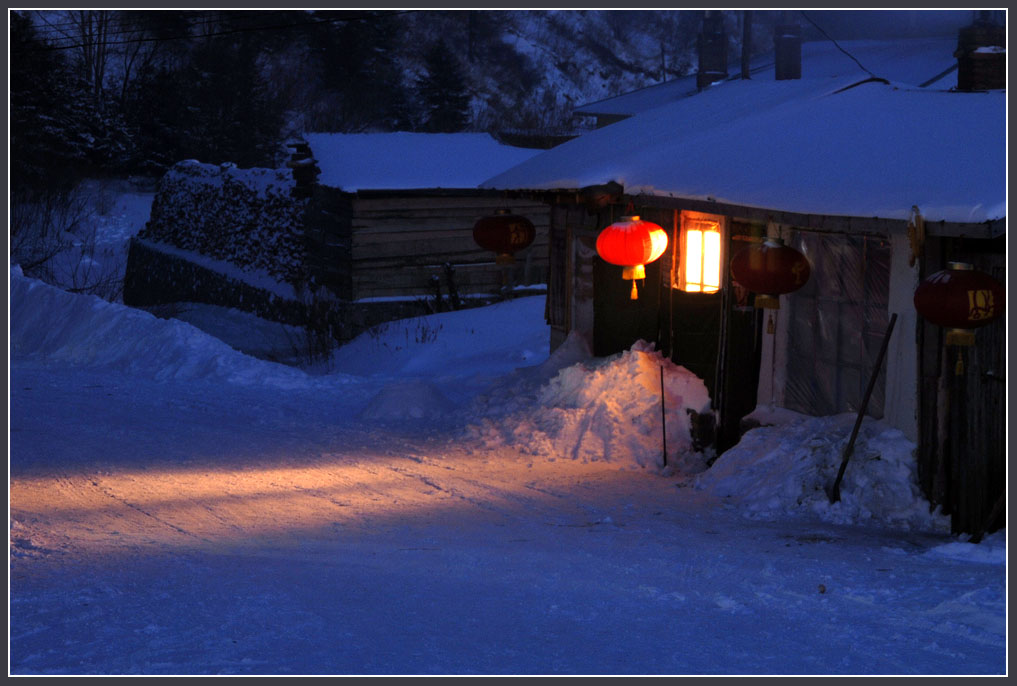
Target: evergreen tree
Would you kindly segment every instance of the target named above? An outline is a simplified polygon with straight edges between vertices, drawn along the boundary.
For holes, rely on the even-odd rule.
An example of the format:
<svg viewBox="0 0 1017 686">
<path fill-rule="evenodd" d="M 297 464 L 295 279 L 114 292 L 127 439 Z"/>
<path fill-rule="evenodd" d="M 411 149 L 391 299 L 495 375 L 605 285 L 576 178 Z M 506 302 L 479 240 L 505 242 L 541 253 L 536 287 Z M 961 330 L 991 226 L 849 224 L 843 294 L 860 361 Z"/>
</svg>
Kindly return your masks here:
<svg viewBox="0 0 1017 686">
<path fill-rule="evenodd" d="M 142 159 L 138 163 L 154 170 L 163 169 L 179 160 L 191 158 L 210 163 L 232 162 L 242 167 L 275 166 L 283 120 L 281 105 L 266 86 L 259 70 L 257 46 L 251 41 L 208 38 L 198 44 L 190 54 L 189 61 L 182 69 L 160 68 L 147 74 L 139 96 L 131 103 L 132 121 L 137 130 Z"/>
<path fill-rule="evenodd" d="M 320 19 L 351 17 L 349 21 L 337 21 L 324 24 L 309 34 L 310 51 L 313 56 L 312 65 L 323 95 L 312 110 L 311 125 L 318 130 L 341 132 L 354 132 L 375 129 L 391 130 L 409 127 L 409 108 L 402 76 L 403 68 L 398 59 L 399 49 L 404 42 L 403 25 L 399 17 L 383 12 L 372 12 L 366 19 L 361 12 L 318 12 L 315 16 Z"/>
<path fill-rule="evenodd" d="M 416 84 L 416 94 L 423 109 L 423 118 L 422 129 L 431 132 L 461 132 L 469 123 L 469 103 L 470 99 L 462 66 L 445 41 L 440 39 L 429 48 L 425 56 L 426 73 L 418 78 Z"/>
<path fill-rule="evenodd" d="M 53 188 L 70 186 L 85 167 L 93 141 L 93 134 L 89 125 L 90 99 L 81 82 L 74 77 L 62 54 L 43 41 L 28 16 L 13 11 L 10 17 L 10 108 L 9 112 L 11 181 L 13 187 Z"/>
</svg>

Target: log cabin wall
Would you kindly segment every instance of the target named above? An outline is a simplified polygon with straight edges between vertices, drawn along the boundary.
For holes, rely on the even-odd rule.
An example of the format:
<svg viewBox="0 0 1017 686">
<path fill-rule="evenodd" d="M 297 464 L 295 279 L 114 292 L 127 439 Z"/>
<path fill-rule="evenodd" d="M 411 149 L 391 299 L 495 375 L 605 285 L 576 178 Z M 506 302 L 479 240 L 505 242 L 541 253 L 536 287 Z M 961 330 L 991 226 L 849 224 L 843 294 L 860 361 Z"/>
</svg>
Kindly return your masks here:
<svg viewBox="0 0 1017 686">
<path fill-rule="evenodd" d="M 547 284 L 550 208 L 540 200 L 507 198 L 498 193 L 472 190 L 427 191 L 362 191 L 351 197 L 351 299 L 429 297 L 434 296 L 434 276 L 447 288 L 444 264 L 453 265 L 458 295 L 497 294 L 504 285 L 526 286 Z M 495 264 L 494 254 L 479 247 L 473 240 L 472 227 L 480 217 L 493 214 L 499 209 L 507 209 L 527 217 L 536 228 L 536 238 L 529 247 L 517 253 L 515 264 L 507 268 Z"/>
</svg>

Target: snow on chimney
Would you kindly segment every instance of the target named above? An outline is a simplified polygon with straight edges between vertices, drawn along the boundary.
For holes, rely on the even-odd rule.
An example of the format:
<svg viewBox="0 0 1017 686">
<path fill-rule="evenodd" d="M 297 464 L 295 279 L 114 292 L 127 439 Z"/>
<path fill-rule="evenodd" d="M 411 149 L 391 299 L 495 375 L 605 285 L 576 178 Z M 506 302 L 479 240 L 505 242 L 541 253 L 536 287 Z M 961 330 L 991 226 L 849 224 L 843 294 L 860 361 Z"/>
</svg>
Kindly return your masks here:
<svg viewBox="0 0 1017 686">
<path fill-rule="evenodd" d="M 957 49 L 954 55 L 958 60 L 958 78 L 957 89 L 961 91 L 976 91 L 1006 88 L 1006 41 L 1005 28 L 991 21 L 987 13 L 983 13 L 972 25 L 960 29 Z"/>
<path fill-rule="evenodd" d="M 708 10 L 704 14 L 702 28 L 698 38 L 698 54 L 699 62 L 697 76 L 697 86 L 700 91 L 715 82 L 727 79 L 727 39 L 724 27 L 724 19 L 722 11 Z"/>
<path fill-rule="evenodd" d="M 292 171 L 295 182 L 295 186 L 292 192 L 294 196 L 304 198 L 311 197 L 313 187 L 316 183 L 320 170 L 313 156 L 310 146 L 304 139 L 294 139 L 287 142 L 286 146 L 292 149 L 291 157 L 286 164 Z"/>
<path fill-rule="evenodd" d="M 775 28 L 774 44 L 775 48 L 775 80 L 801 79 L 801 27 L 797 24 L 777 24 Z"/>
</svg>

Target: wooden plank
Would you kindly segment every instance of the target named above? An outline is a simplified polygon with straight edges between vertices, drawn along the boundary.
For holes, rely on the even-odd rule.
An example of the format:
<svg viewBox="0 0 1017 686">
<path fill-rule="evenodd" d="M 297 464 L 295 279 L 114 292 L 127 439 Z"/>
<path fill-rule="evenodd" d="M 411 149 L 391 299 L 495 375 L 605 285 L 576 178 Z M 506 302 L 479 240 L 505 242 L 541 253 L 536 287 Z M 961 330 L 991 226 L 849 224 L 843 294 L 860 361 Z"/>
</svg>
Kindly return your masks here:
<svg viewBox="0 0 1017 686">
<path fill-rule="evenodd" d="M 522 201 L 497 198 L 446 197 L 442 198 L 428 197 L 399 196 L 387 198 L 370 199 L 357 197 L 352 206 L 354 216 L 366 213 L 409 210 L 418 211 L 453 208 L 471 208 L 486 213 L 493 213 L 496 209 L 507 208 L 516 211 L 521 208 L 545 208 L 546 212 L 547 205 L 534 200 Z"/>
<path fill-rule="evenodd" d="M 873 217 L 860 217 L 798 213 L 773 209 L 743 206 L 706 200 L 659 196 L 638 196 L 631 199 L 644 207 L 662 207 L 698 211 L 725 215 L 734 218 L 756 221 L 770 221 L 811 231 L 837 233 L 868 234 L 883 236 L 902 231 L 907 223 L 904 219 L 896 220 Z M 996 238 L 1006 233 L 1006 219 L 1001 219 L 977 223 L 939 222 L 926 221 L 925 227 L 927 236 L 980 238 L 987 239 Z"/>
<path fill-rule="evenodd" d="M 427 285 L 432 275 L 437 275 L 444 281 L 444 269 L 439 265 L 434 266 L 419 266 L 388 270 L 357 270 L 353 277 L 356 284 L 364 284 L 376 281 L 384 284 L 387 289 L 397 289 L 404 286 Z M 499 283 L 503 281 L 503 272 L 500 265 L 456 265 L 455 271 L 456 279 L 464 284 Z M 511 270 L 517 282 L 521 280 L 526 265 L 518 264 Z"/>
<path fill-rule="evenodd" d="M 494 214 L 497 210 L 506 209 L 515 214 L 520 214 L 530 217 L 547 217 L 550 211 L 546 205 L 527 205 L 488 207 L 456 204 L 445 206 L 417 207 L 410 205 L 403 205 L 380 208 L 361 208 L 351 215 L 355 218 L 367 219 L 406 215 L 427 217 L 442 216 L 473 217 L 477 218 Z"/>
<path fill-rule="evenodd" d="M 356 263 L 353 268 L 353 273 L 359 273 L 380 272 L 419 268 L 439 268 L 448 263 L 458 268 L 490 268 L 501 267 L 490 260 L 482 258 L 478 259 L 466 258 L 439 260 L 426 260 L 422 259 L 415 261 L 405 259 L 397 261 L 375 261 Z M 532 261 L 528 262 L 530 271 L 546 272 L 548 267 L 546 262 Z M 516 265 L 522 265 L 524 269 L 527 264 L 526 260 L 517 260 Z"/>
<path fill-rule="evenodd" d="M 418 257 L 423 255 L 464 254 L 474 253 L 487 255 L 493 260 L 494 252 L 483 249 L 471 240 L 445 238 L 433 240 L 428 239 L 406 240 L 397 242 L 356 244 L 351 251 L 352 259 L 356 260 L 369 259 L 396 259 L 402 257 Z M 543 240 L 516 252 L 516 256 L 546 249 L 547 241 Z"/>
<path fill-rule="evenodd" d="M 352 244 L 358 245 L 408 240 L 459 239 L 473 242 L 473 234 L 472 227 L 441 226 L 433 228 L 422 228 L 418 225 L 408 223 L 399 228 L 381 230 L 367 229 L 360 229 L 352 236 Z M 546 241 L 547 232 L 546 227 L 536 226 L 535 240 Z"/>
<path fill-rule="evenodd" d="M 451 217 L 443 213 L 441 216 L 427 217 L 416 215 L 406 215 L 383 218 L 367 218 L 359 217 L 354 220 L 353 229 L 353 235 L 393 232 L 399 233 L 409 231 L 462 231 L 471 234 L 479 216 Z M 535 230 L 539 233 L 546 233 L 549 223 L 545 221 L 535 221 L 531 218 Z"/>
</svg>

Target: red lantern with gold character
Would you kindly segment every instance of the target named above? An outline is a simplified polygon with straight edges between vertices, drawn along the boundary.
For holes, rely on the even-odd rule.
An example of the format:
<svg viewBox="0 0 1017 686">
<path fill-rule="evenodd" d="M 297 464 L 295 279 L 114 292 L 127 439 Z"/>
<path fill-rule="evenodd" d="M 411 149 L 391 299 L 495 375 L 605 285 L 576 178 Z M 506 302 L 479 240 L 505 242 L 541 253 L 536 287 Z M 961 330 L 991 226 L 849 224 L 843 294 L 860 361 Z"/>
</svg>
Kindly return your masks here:
<svg viewBox="0 0 1017 686">
<path fill-rule="evenodd" d="M 514 262 L 514 253 L 524 249 L 533 243 L 536 233 L 533 223 L 524 216 L 512 214 L 507 209 L 497 210 L 496 215 L 483 217 L 476 222 L 473 229 L 473 239 L 481 248 L 496 252 L 496 264 L 510 264 Z"/>
<path fill-rule="evenodd" d="M 645 265 L 659 258 L 667 248 L 668 240 L 667 234 L 659 225 L 643 220 L 638 216 L 624 216 L 621 220 L 606 227 L 599 235 L 596 242 L 596 248 L 600 257 L 611 264 L 623 266 L 622 279 L 632 280 L 631 300 L 639 299 L 635 280 L 645 278 Z"/>
<path fill-rule="evenodd" d="M 755 306 L 759 308 L 779 309 L 779 295 L 793 292 L 805 285 L 811 275 L 811 268 L 807 258 L 800 252 L 788 246 L 780 238 L 767 238 L 762 242 L 749 245 L 743 248 L 733 256 L 730 265 L 732 278 L 748 290 L 756 293 Z"/>
<path fill-rule="evenodd" d="M 914 304 L 917 311 L 929 322 L 947 329 L 946 345 L 973 345 L 975 338 L 974 329 L 984 326 L 998 319 L 1005 312 L 1005 289 L 998 280 L 966 263 L 950 262 L 947 268 L 931 275 L 921 282 L 914 293 Z"/>
</svg>

